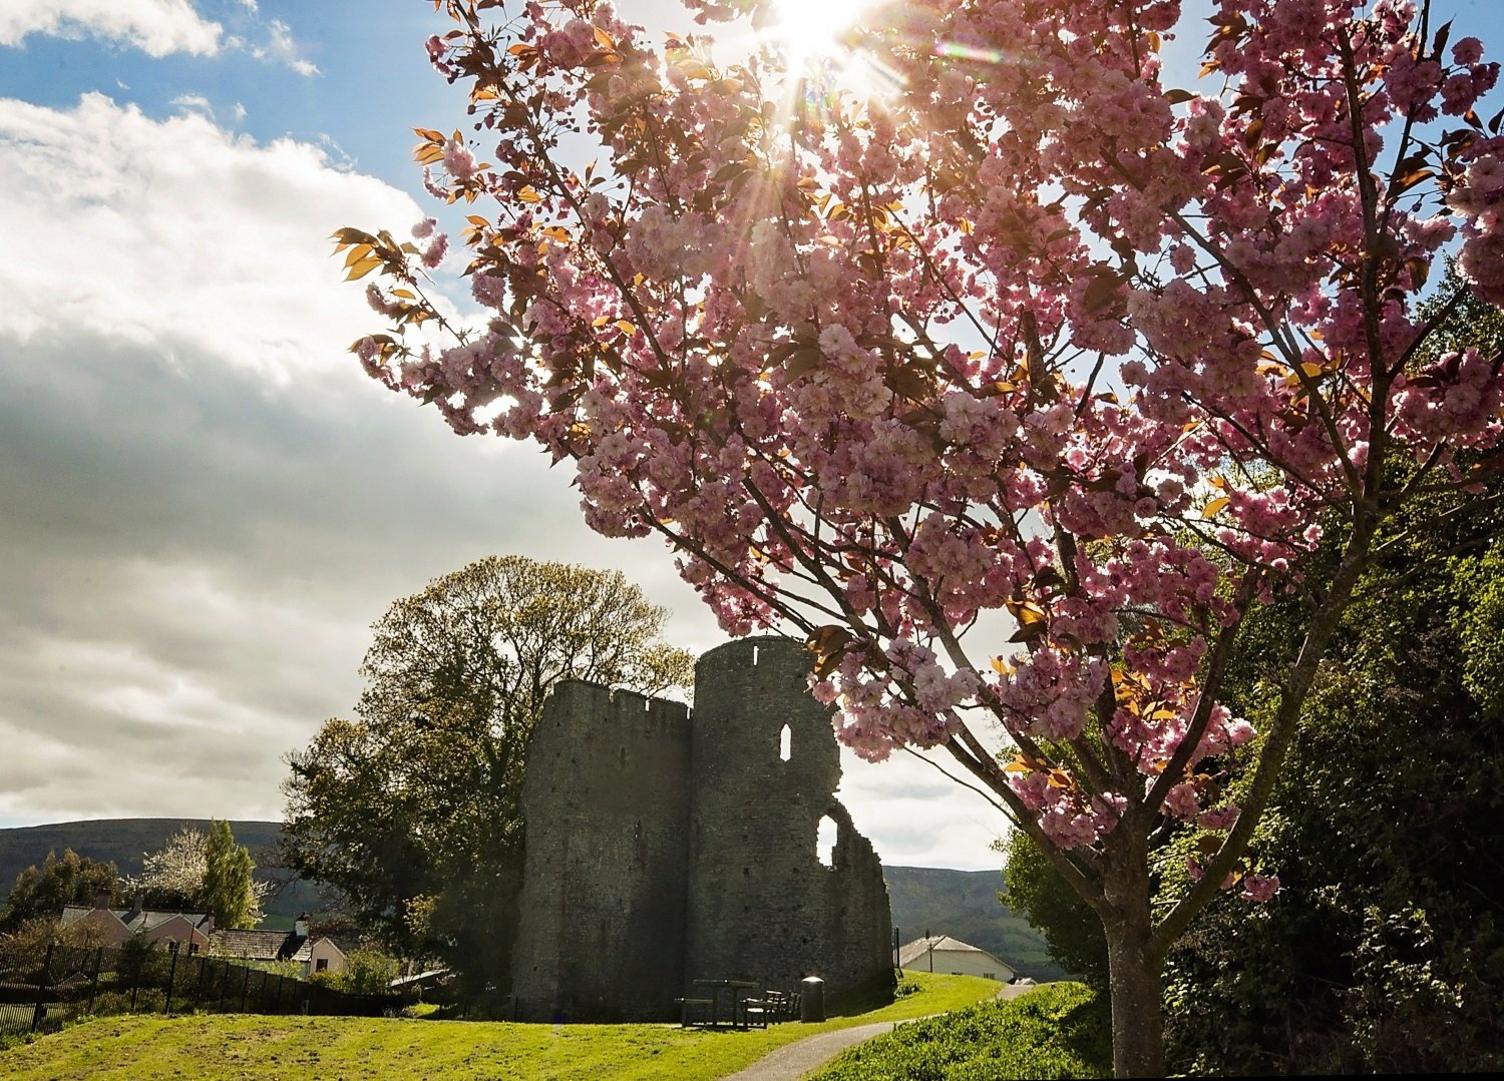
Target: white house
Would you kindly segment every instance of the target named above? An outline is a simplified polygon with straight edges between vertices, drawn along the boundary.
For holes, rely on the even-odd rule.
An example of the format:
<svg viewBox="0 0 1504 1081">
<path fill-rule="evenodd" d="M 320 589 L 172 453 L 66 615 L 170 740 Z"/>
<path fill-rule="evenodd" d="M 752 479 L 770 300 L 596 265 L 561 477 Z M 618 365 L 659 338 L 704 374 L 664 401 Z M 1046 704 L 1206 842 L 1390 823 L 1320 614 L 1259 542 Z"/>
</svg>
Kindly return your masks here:
<svg viewBox="0 0 1504 1081">
<path fill-rule="evenodd" d="M 248 929 L 231 929 L 214 931 L 210 938 L 211 950 L 215 955 L 249 961 L 292 961 L 301 965 L 304 978 L 324 972 L 333 974 L 342 971 L 348 963 L 347 950 L 328 935 L 310 934 L 308 914 L 303 914 L 296 919 L 292 931 Z"/>
<path fill-rule="evenodd" d="M 949 936 L 940 935 L 921 938 L 904 945 L 899 952 L 900 968 L 915 971 L 977 976 L 1007 983 L 1015 979 L 1016 973 L 1013 968 L 986 951 Z"/>
</svg>

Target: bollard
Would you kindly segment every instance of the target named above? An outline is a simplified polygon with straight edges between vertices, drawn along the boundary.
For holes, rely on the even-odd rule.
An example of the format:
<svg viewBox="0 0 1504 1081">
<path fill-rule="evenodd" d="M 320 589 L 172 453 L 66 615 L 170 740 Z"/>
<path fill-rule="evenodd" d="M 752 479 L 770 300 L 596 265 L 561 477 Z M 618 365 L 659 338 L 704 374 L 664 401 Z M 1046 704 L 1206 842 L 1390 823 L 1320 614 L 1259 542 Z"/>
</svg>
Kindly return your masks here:
<svg viewBox="0 0 1504 1081">
<path fill-rule="evenodd" d="M 801 981 L 800 1021 L 807 1023 L 816 1023 L 825 1021 L 824 982 L 820 977 L 810 976 Z"/>
</svg>

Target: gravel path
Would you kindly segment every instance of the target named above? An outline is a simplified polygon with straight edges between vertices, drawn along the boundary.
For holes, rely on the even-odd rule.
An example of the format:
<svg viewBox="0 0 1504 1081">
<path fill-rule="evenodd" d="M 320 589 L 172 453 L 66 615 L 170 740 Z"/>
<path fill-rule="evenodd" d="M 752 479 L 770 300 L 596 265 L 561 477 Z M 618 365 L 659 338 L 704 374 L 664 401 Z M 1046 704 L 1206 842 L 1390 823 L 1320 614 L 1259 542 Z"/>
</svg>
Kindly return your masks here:
<svg viewBox="0 0 1504 1081">
<path fill-rule="evenodd" d="M 881 1022 L 818 1034 L 781 1047 L 747 1068 L 728 1077 L 724 1081 L 794 1081 L 834 1058 L 847 1048 L 893 1030 L 900 1022 Z"/>
<path fill-rule="evenodd" d="M 723 1081 L 796 1081 L 815 1069 L 825 1064 L 848 1048 L 877 1036 L 890 1032 L 900 1024 L 910 1023 L 904 1022 L 881 1022 L 823 1033 L 783 1046 L 747 1068 L 727 1077 Z M 996 996 L 1001 999 L 1011 999 L 1038 985 L 1007 985 Z"/>
</svg>

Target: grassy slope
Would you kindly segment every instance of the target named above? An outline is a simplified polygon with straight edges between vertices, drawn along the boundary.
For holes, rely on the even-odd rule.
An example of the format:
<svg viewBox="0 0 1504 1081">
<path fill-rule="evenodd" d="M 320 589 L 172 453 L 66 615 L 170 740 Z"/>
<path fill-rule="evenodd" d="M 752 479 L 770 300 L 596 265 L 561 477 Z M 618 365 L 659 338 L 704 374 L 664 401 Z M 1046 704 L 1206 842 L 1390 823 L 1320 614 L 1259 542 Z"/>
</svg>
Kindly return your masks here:
<svg viewBox="0 0 1504 1081">
<path fill-rule="evenodd" d="M 853 1048 L 815 1076 L 815 1081 L 991 1081 L 998 1078 L 1089 1078 L 1110 1076 L 1110 1032 L 1106 1003 L 1081 984 L 1059 983 L 1038 988 L 1010 1001 L 986 1003 L 907 1026 Z"/>
<path fill-rule="evenodd" d="M 1004 882 L 999 871 L 961 871 L 945 869 L 884 866 L 884 874 L 888 887 L 893 921 L 905 943 L 920 937 L 928 930 L 936 934 L 947 934 L 990 952 L 1019 971 L 1040 981 L 1064 978 L 1065 972 L 1052 962 L 1042 935 L 998 900 L 997 895 Z"/>
<path fill-rule="evenodd" d="M 563 1081 L 575 1079 L 710 1081 L 741 1069 L 780 1045 L 823 1031 L 885 1020 L 902 1020 L 968 1006 L 996 993 L 997 983 L 969 977 L 918 976 L 923 989 L 876 1010 L 835 1017 L 821 1025 L 786 1024 L 744 1033 L 686 1031 L 671 1025 L 547 1025 L 350 1018 L 261 1017 L 240 1015 L 169 1018 L 135 1016 L 94 1020 L 0 1055 L 0 1073 L 10 1081 L 87 1078 L 149 1081 L 155 1079 L 334 1077 L 345 1079 L 486 1079 L 505 1077 L 514 1081 Z"/>
</svg>

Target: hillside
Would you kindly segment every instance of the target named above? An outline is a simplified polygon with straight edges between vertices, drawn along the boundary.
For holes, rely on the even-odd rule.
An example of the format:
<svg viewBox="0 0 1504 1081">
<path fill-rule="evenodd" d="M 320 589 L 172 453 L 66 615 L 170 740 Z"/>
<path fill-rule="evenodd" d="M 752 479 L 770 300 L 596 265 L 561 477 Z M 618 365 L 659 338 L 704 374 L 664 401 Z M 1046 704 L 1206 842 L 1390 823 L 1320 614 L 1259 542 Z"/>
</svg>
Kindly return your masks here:
<svg viewBox="0 0 1504 1081">
<path fill-rule="evenodd" d="M 1038 979 L 1056 979 L 1064 974 L 1051 961 L 1041 936 L 997 900 L 996 893 L 1003 883 L 998 872 L 884 866 L 894 924 L 905 943 L 926 933 L 948 934 L 993 953 L 1022 973 Z M 61 853 L 66 847 L 91 858 L 114 861 L 123 874 L 139 874 L 143 853 L 157 849 L 184 823 L 207 829 L 207 820 L 143 818 L 96 820 L 0 829 L 0 899 L 23 868 L 42 861 L 49 850 Z M 258 866 L 258 877 L 277 879 L 285 877 L 276 867 L 275 853 L 280 824 L 266 821 L 235 821 L 231 823 L 236 839 L 250 847 Z M 268 925 L 290 926 L 291 917 L 303 910 L 320 908 L 315 886 L 295 880 L 268 899 Z"/>
<path fill-rule="evenodd" d="M 170 836 L 186 824 L 207 832 L 209 820 L 170 818 L 132 818 L 82 821 L 0 829 L 0 899 L 7 892 L 19 873 L 27 866 L 41 863 L 49 851 L 60 853 L 69 847 L 81 856 L 114 862 L 121 874 L 138 874 L 145 853 L 159 849 Z M 277 867 L 275 852 L 281 824 L 267 821 L 231 821 L 231 827 L 238 842 L 249 847 L 257 865 L 257 877 L 282 883 L 289 877 Z M 267 926 L 291 926 L 291 918 L 303 910 L 319 907 L 316 889 L 307 883 L 292 880 L 273 892 L 266 903 Z"/>
<path fill-rule="evenodd" d="M 904 943 L 929 933 L 949 935 L 994 954 L 1024 974 L 1039 980 L 1061 978 L 1066 973 L 1052 962 L 1042 936 L 1020 916 L 1015 915 L 996 898 L 1003 881 L 999 871 L 970 871 L 894 866 L 884 866 L 893 923 Z"/>
</svg>

